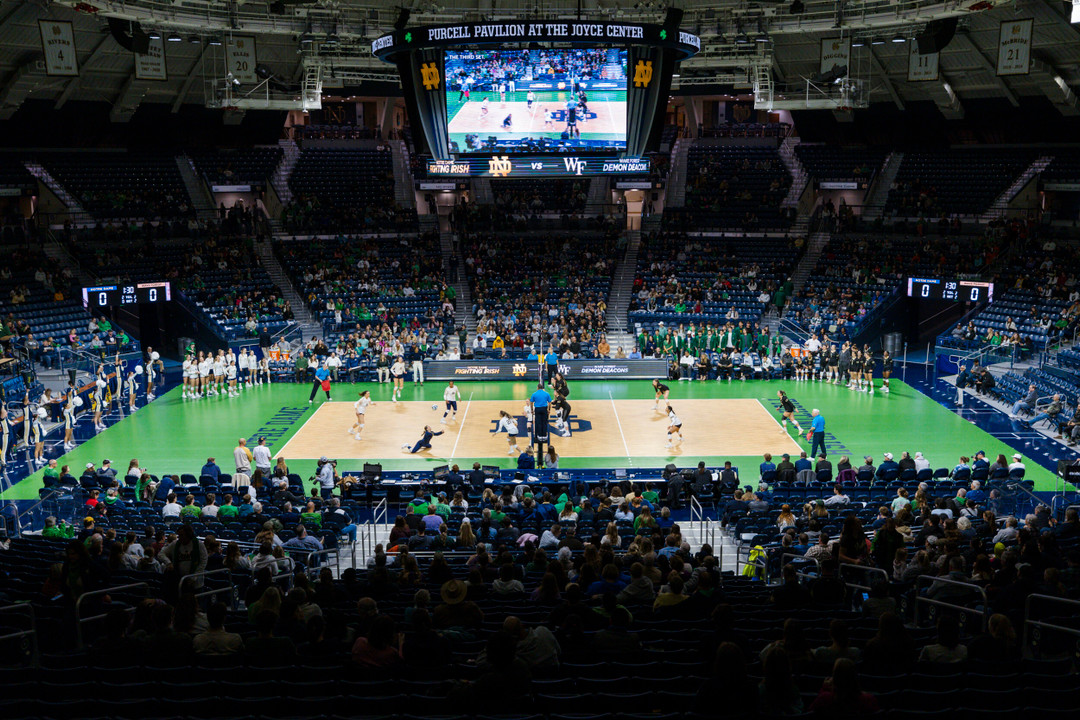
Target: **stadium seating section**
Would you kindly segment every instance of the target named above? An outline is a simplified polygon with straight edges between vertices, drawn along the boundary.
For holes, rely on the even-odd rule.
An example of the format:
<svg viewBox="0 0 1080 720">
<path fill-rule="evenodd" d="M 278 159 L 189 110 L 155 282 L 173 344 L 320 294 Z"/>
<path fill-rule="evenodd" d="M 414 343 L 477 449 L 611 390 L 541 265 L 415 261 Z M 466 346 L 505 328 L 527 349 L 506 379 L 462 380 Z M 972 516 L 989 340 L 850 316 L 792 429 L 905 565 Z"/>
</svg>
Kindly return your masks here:
<svg viewBox="0 0 1080 720">
<path fill-rule="evenodd" d="M 397 208 L 394 201 L 394 184 L 391 152 L 387 150 L 345 148 L 341 149 L 314 148 L 303 150 L 288 181 L 295 200 L 284 211 L 282 220 L 286 231 L 294 233 L 330 234 L 381 231 L 414 232 L 417 228 L 416 211 Z"/>
<path fill-rule="evenodd" d="M 951 149 L 947 150 L 914 150 L 905 152 L 895 182 L 888 195 L 886 210 L 905 217 L 929 216 L 934 217 L 942 214 L 977 215 L 986 211 L 998 196 L 1008 188 L 1036 157 L 1035 151 L 1023 149 Z"/>
<path fill-rule="evenodd" d="M 84 209 L 95 217 L 104 220 L 147 219 L 170 219 L 187 216 L 193 213 L 187 192 L 173 154 L 140 151 L 126 152 L 51 153 L 40 156 L 42 163 L 54 178 L 80 201 Z"/>
<path fill-rule="evenodd" d="M 503 179 L 492 179 L 491 189 L 498 212 L 521 216 L 538 215 L 551 212 L 566 213 L 581 212 L 585 210 L 590 184 L 589 180 L 550 179 L 538 180 Z"/>
<path fill-rule="evenodd" d="M 1047 167 L 1042 171 L 1041 175 L 1043 182 L 1075 182 L 1080 180 L 1080 150 L 1061 148 L 1050 151 L 1053 155 L 1053 159 Z"/>
<path fill-rule="evenodd" d="M 263 185 L 281 160 L 284 151 L 279 147 L 267 148 L 255 148 L 194 152 L 188 154 L 197 169 L 209 185 Z"/>
<path fill-rule="evenodd" d="M 887 149 L 878 147 L 852 147 L 810 144 L 798 144 L 795 149 L 796 155 L 808 173 L 818 181 L 839 180 L 856 180 L 868 182 L 880 169 L 888 153 Z"/>
<path fill-rule="evenodd" d="M 799 253 L 791 238 L 689 238 L 681 233 L 664 232 L 643 239 L 638 257 L 633 296 L 629 308 L 629 322 L 651 333 L 661 321 L 669 325 L 686 323 L 723 325 L 730 310 L 738 311 L 738 320 L 757 322 L 775 294 L 787 281 Z M 763 292 L 769 299 L 758 299 Z"/>
<path fill-rule="evenodd" d="M 695 144 L 689 148 L 687 160 L 687 183 L 684 207 L 668 209 L 664 215 L 665 225 L 678 229 L 739 228 L 753 230 L 786 228 L 791 222 L 780 213 L 780 203 L 787 196 L 792 180 L 775 147 L 752 145 L 711 145 Z"/>
</svg>

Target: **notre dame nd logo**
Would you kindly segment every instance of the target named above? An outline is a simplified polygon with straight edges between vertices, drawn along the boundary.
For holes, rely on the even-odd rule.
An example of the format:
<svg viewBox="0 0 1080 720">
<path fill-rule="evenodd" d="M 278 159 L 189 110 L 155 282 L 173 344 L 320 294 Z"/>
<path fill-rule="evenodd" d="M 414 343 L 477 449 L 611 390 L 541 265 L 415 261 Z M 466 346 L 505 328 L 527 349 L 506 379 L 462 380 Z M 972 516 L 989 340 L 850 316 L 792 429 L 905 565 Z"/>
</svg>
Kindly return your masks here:
<svg viewBox="0 0 1080 720">
<path fill-rule="evenodd" d="M 437 65 L 433 63 L 426 63 L 421 66 L 422 81 L 426 90 L 430 91 L 437 90 L 440 84 L 440 77 Z"/>
<path fill-rule="evenodd" d="M 633 80 L 635 87 L 647 87 L 651 81 L 653 72 L 652 61 L 639 60 L 635 68 L 635 72 Z"/>
<path fill-rule="evenodd" d="M 564 438 L 570 438 L 576 433 L 587 432 L 592 430 L 591 421 L 582 419 L 575 415 L 571 415 L 568 419 L 567 423 L 561 428 L 557 427 L 554 422 L 550 423 L 549 430 L 552 435 Z M 527 418 L 523 415 L 516 415 L 515 420 L 519 429 L 519 437 L 529 437 Z M 490 434 L 497 434 L 499 419 L 493 419 L 490 421 L 491 427 Z"/>
<path fill-rule="evenodd" d="M 515 363 L 512 368 L 512 374 L 516 377 L 520 377 L 526 375 L 527 371 L 527 366 L 522 363 Z"/>
<path fill-rule="evenodd" d="M 511 173 L 512 167 L 511 162 L 507 156 L 494 156 L 489 159 L 489 173 L 494 177 L 504 177 Z"/>
</svg>

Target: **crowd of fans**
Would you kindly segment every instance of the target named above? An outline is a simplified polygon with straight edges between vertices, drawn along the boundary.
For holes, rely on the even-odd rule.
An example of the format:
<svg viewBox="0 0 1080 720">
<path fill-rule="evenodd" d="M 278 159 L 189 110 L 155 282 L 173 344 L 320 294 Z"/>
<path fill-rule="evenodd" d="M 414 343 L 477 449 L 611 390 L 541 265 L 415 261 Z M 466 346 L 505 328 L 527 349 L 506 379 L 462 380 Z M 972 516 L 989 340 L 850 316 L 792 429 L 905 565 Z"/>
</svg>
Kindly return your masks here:
<svg viewBox="0 0 1080 720">
<path fill-rule="evenodd" d="M 394 204 L 373 202 L 353 205 L 335 205 L 322 202 L 318 196 L 301 193 L 282 210 L 281 221 L 285 231 L 291 234 L 312 234 L 323 235 L 330 234 L 383 231 L 388 232 L 407 232 L 416 228 L 417 219 L 415 210 L 406 210 Z"/>
</svg>

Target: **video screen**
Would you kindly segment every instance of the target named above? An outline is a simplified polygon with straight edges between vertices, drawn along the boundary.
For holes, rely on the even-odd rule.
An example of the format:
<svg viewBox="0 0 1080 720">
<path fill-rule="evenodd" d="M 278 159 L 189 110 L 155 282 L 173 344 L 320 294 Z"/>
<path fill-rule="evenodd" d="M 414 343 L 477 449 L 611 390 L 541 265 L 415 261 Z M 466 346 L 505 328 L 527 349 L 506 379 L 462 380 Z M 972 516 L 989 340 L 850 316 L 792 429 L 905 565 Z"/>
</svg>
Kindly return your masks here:
<svg viewBox="0 0 1080 720">
<path fill-rule="evenodd" d="M 453 154 L 483 153 L 554 152 L 585 150 L 593 152 L 618 152 L 626 149 L 627 50 L 623 48 L 590 48 L 586 49 L 533 49 L 478 51 L 447 51 L 445 61 L 449 146 Z"/>
</svg>

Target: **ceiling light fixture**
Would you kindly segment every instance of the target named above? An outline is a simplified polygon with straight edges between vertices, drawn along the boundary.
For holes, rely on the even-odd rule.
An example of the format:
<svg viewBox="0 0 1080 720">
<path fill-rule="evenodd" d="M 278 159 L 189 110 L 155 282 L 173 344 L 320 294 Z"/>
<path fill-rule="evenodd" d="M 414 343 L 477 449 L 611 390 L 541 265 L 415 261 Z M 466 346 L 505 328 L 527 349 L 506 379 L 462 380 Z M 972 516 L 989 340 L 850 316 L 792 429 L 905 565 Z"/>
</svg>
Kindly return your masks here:
<svg viewBox="0 0 1080 720">
<path fill-rule="evenodd" d="M 149 30 L 148 35 L 149 39 L 154 40 L 160 40 L 162 36 L 160 32 L 155 30 Z"/>
<path fill-rule="evenodd" d="M 879 37 L 874 37 L 871 41 L 871 45 L 881 45 L 885 44 L 885 40 Z"/>
<path fill-rule="evenodd" d="M 184 39 L 180 35 L 173 33 L 168 36 L 167 39 L 168 42 L 180 42 Z"/>
<path fill-rule="evenodd" d="M 907 41 L 905 37 L 899 34 L 897 34 L 892 38 L 891 42 L 896 44 L 903 43 Z"/>
</svg>

